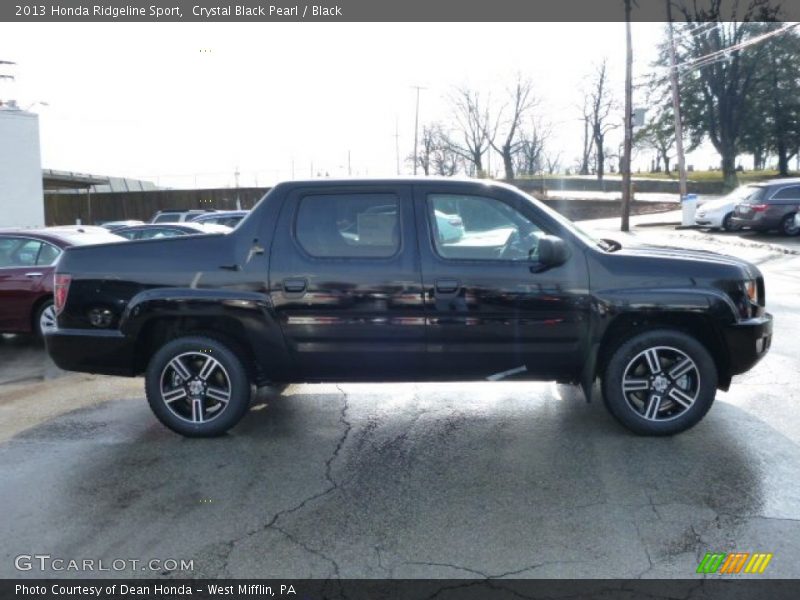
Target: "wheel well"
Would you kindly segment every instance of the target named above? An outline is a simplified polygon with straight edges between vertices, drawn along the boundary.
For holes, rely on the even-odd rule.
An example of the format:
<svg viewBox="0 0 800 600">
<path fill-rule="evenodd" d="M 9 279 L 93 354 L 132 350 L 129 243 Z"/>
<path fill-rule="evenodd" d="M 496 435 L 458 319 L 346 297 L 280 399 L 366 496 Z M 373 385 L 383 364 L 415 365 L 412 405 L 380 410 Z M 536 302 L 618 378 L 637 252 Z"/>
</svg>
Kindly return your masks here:
<svg viewBox="0 0 800 600">
<path fill-rule="evenodd" d="M 153 354 L 166 343 L 174 339 L 191 335 L 210 337 L 226 345 L 240 357 L 251 378 L 258 379 L 258 371 L 252 347 L 248 342 L 243 325 L 235 319 L 228 317 L 190 317 L 180 318 L 171 317 L 152 319 L 143 326 L 138 336 L 135 351 L 135 371 L 137 375 L 144 372 Z"/>
<path fill-rule="evenodd" d="M 698 340 L 708 351 L 714 360 L 718 374 L 718 387 L 727 391 L 731 381 L 728 353 L 721 336 L 710 317 L 693 313 L 671 313 L 667 312 L 654 315 L 622 315 L 616 318 L 605 331 L 599 347 L 595 374 L 601 376 L 616 348 L 635 335 L 654 329 L 670 329 L 680 331 Z"/>
</svg>

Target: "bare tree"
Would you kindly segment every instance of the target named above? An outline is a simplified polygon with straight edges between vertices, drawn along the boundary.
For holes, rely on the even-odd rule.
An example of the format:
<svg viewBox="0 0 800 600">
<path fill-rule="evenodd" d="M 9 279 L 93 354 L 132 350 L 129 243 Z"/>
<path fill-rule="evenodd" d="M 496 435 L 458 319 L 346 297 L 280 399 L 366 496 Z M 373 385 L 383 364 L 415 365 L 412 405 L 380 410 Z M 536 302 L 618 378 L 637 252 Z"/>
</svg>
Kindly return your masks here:
<svg viewBox="0 0 800 600">
<path fill-rule="evenodd" d="M 527 129 L 519 126 L 519 138 L 516 150 L 512 156 L 514 168 L 518 175 L 534 175 L 544 170 L 545 157 L 544 153 L 546 142 L 551 134 L 551 128 L 540 121 L 536 121 L 532 119 Z"/>
<path fill-rule="evenodd" d="M 552 175 L 559 171 L 560 167 L 561 152 L 549 152 L 544 155 L 544 159 L 546 167 L 547 173 L 550 175 Z"/>
<path fill-rule="evenodd" d="M 597 68 L 592 83 L 592 88 L 588 95 L 589 101 L 589 123 L 596 155 L 596 172 L 598 180 L 602 181 L 605 167 L 605 139 L 608 132 L 620 126 L 619 120 L 610 118 L 616 110 L 617 106 L 608 84 L 607 59 L 604 59 Z"/>
<path fill-rule="evenodd" d="M 473 166 L 478 177 L 484 176 L 483 157 L 493 143 L 496 127 L 492 128 L 490 124 L 490 114 L 488 108 L 488 102 L 484 100 L 478 92 L 467 88 L 458 88 L 455 92 L 452 99 L 457 130 L 454 135 L 445 137 L 446 143 L 450 151 L 461 157 Z"/>
<path fill-rule="evenodd" d="M 437 145 L 441 140 L 441 128 L 438 124 L 434 123 L 423 126 L 421 137 L 416 158 L 417 163 L 417 167 L 421 168 L 426 176 L 431 174 L 432 159 Z M 414 159 L 413 153 L 407 158 L 413 165 Z"/>
<path fill-rule="evenodd" d="M 590 99 L 587 94 L 584 99 L 582 118 L 584 128 L 583 136 L 582 153 L 578 163 L 578 171 L 580 175 L 589 175 L 589 167 L 592 155 L 594 140 L 591 131 L 590 125 L 591 121 Z"/>
<path fill-rule="evenodd" d="M 518 75 L 514 87 L 508 91 L 511 98 L 510 107 L 503 107 L 498 114 L 497 123 L 494 131 L 499 135 L 490 135 L 491 132 L 486 132 L 486 136 L 492 148 L 502 156 L 506 180 L 512 180 L 514 176 L 515 155 L 526 148 L 526 141 L 519 134 L 522 122 L 527 113 L 535 106 L 536 100 L 533 94 L 533 85 L 531 80 Z M 499 143 L 494 140 L 498 137 L 500 138 Z"/>
</svg>

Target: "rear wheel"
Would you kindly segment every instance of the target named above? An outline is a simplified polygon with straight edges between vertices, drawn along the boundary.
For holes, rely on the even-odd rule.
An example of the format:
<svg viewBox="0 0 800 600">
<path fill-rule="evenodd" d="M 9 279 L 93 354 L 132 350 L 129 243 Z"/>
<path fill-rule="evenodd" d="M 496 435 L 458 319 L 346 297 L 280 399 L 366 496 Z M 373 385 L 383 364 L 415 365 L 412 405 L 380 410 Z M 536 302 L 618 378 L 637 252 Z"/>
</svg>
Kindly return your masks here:
<svg viewBox="0 0 800 600">
<path fill-rule="evenodd" d="M 36 335 L 41 338 L 48 332 L 56 329 L 56 314 L 53 300 L 46 300 L 39 308 L 34 319 L 34 326 Z"/>
<path fill-rule="evenodd" d="M 251 383 L 242 361 L 233 350 L 218 340 L 201 336 L 187 336 L 170 341 L 154 354 L 146 370 L 145 380 L 147 399 L 155 415 L 165 426 L 185 436 L 194 437 L 207 437 L 221 435 L 238 423 L 249 407 L 251 396 Z"/>
<path fill-rule="evenodd" d="M 787 215 L 782 219 L 780 227 L 782 233 L 787 236 L 797 236 L 800 232 L 800 228 L 795 223 L 795 214 L 793 213 L 788 215 Z"/>
<path fill-rule="evenodd" d="M 613 416 L 622 424 L 636 433 L 644 435 L 671 435 L 688 429 L 701 420 L 710 408 L 714 400 L 717 386 L 717 371 L 712 357 L 699 341 L 680 331 L 662 329 L 649 331 L 635 336 L 623 343 L 614 351 L 603 376 L 603 391 L 605 403 Z"/>
</svg>

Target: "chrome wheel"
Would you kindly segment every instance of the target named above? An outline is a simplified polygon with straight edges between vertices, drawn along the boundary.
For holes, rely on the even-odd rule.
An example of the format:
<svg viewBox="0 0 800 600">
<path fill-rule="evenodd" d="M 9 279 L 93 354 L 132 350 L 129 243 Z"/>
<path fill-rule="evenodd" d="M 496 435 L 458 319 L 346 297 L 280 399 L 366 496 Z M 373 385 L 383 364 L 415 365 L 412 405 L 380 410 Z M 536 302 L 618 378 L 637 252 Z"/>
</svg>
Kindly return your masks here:
<svg viewBox="0 0 800 600">
<path fill-rule="evenodd" d="M 39 318 L 39 333 L 42 335 L 49 331 L 55 330 L 57 327 L 56 314 L 54 304 L 50 304 L 41 311 Z"/>
<path fill-rule="evenodd" d="M 666 421 L 679 417 L 693 405 L 697 399 L 700 389 L 700 374 L 697 365 L 686 353 L 673 347 L 657 346 L 646 349 L 635 356 L 628 364 L 624 372 L 621 386 L 623 395 L 630 409 L 646 420 L 653 421 Z"/>
<path fill-rule="evenodd" d="M 228 373 L 221 363 L 209 354 L 197 351 L 179 354 L 170 360 L 161 372 L 160 383 L 161 399 L 169 411 L 181 420 L 196 424 L 207 423 L 216 419 L 224 412 L 230 402 L 232 393 L 231 380 Z"/>
<path fill-rule="evenodd" d="M 794 236 L 800 233 L 800 226 L 795 224 L 795 215 L 793 214 L 785 216 L 782 222 L 782 231 L 785 235 L 790 236 Z"/>
</svg>

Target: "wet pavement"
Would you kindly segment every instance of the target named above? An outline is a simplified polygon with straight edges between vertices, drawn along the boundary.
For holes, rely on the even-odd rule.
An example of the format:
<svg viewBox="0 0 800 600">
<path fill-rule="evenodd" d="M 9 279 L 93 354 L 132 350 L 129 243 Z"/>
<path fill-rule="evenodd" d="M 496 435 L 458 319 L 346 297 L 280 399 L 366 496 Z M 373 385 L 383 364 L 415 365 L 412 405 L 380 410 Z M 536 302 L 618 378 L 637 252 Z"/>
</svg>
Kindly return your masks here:
<svg viewBox="0 0 800 600">
<path fill-rule="evenodd" d="M 800 256 L 744 246 L 734 252 L 757 260 L 766 277 L 768 307 L 777 320 L 772 352 L 752 372 L 736 378 L 698 427 L 670 439 L 637 438 L 616 424 L 598 401 L 588 405 L 574 388 L 548 383 L 297 385 L 278 393 L 263 390 L 247 418 L 225 438 L 207 440 L 186 440 L 159 426 L 146 404 L 141 381 L 70 374 L 53 378 L 40 347 L 21 340 L 0 341 L 0 477 L 3 499 L 1 577 L 36 576 L 38 571 L 16 572 L 15 555 L 43 553 L 66 559 L 193 559 L 193 570 L 168 572 L 164 576 L 439 578 L 510 577 L 692 577 L 706 551 L 772 552 L 774 556 L 763 577 L 800 577 L 800 567 L 800 393 L 796 385 L 800 331 Z M 667 228 L 641 229 L 633 237 L 658 241 L 673 234 Z M 95 575 L 162 576 L 142 569 Z M 700 234 L 690 243 L 710 245 Z"/>
</svg>

